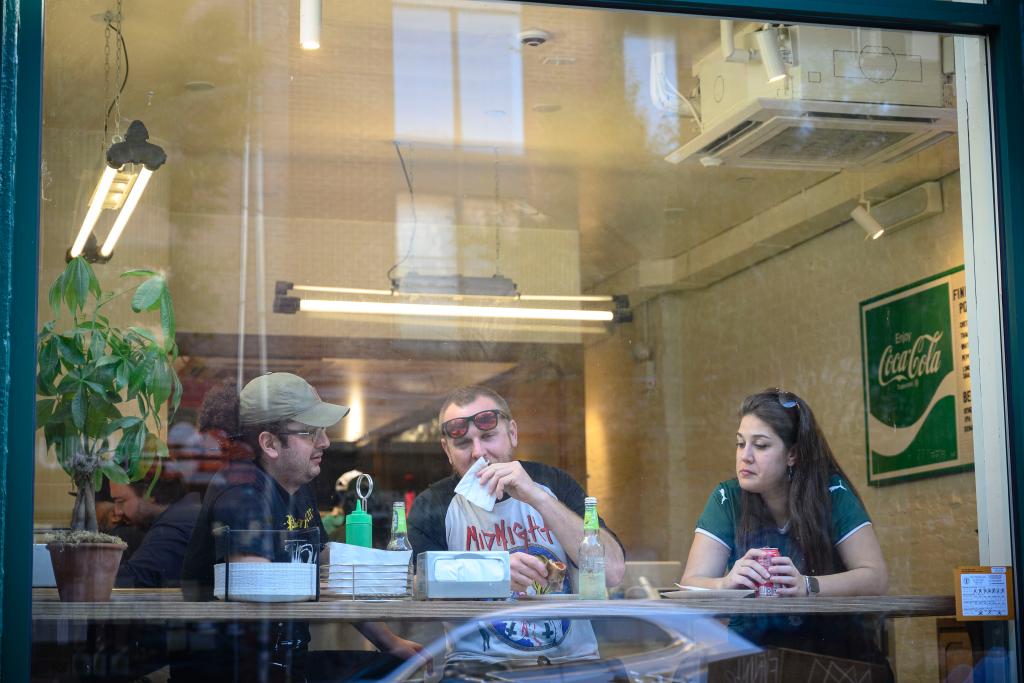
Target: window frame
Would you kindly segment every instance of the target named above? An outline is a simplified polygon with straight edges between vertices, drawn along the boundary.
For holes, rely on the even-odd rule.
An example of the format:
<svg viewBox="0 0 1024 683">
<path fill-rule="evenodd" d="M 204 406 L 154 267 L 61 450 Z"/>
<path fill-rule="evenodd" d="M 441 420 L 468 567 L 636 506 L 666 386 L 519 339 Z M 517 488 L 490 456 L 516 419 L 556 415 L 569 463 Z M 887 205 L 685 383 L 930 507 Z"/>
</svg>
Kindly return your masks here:
<svg viewBox="0 0 1024 683">
<path fill-rule="evenodd" d="M 0 71 L 5 97 L 0 114 L 0 233 L 0 274 L 0 338 L 10 350 L 0 356 L 4 388 L 0 397 L 0 469 L 0 522 L 2 526 L 2 625 L 0 649 L 0 678 L 12 681 L 29 680 L 31 632 L 31 554 L 20 549 L 31 544 L 34 470 L 33 463 L 34 431 L 23 428 L 34 421 L 38 274 L 43 28 L 43 0 L 0 0 L 3 4 L 3 38 Z M 1024 129 L 1015 123 L 1016 114 L 1024 109 L 1024 6 L 1017 0 L 994 0 L 986 5 L 938 0 L 865 0 L 857 4 L 842 0 L 543 0 L 543 4 L 740 17 L 749 19 L 935 31 L 985 36 L 989 49 L 996 229 L 1002 301 L 1002 350 L 1005 373 L 1006 445 L 1009 456 L 1009 493 L 1016 586 L 1024 586 L 1024 534 L 1024 315 L 1024 191 Z M 1010 637 L 1016 645 L 1016 678 L 1024 681 L 1024 640 L 1019 622 Z"/>
</svg>

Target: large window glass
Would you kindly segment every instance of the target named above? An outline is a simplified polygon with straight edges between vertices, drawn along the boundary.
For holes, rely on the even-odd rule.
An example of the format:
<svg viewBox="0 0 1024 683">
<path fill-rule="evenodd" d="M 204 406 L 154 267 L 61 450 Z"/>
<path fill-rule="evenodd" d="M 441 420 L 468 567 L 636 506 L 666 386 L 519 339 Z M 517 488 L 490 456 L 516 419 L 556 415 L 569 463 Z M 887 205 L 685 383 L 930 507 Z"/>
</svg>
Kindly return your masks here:
<svg viewBox="0 0 1024 683">
<path fill-rule="evenodd" d="M 975 357 L 998 358 L 999 301 L 988 151 L 967 144 L 990 136 L 986 118 L 964 112 L 988 101 L 983 40 L 927 33 L 461 0 L 132 3 L 46 3 L 40 285 L 41 338 L 34 523 L 41 534 L 88 521 L 128 542 L 110 607 L 75 612 L 56 598 L 42 536 L 36 550 L 34 671 L 42 676 L 174 674 L 172 661 L 202 668 L 210 641 L 235 648 L 219 664 L 263 675 L 274 666 L 328 680 L 374 665 L 371 642 L 401 660 L 412 642 L 429 645 L 438 667 L 455 652 L 472 661 L 566 664 L 600 656 L 599 675 L 726 676 L 740 659 L 796 650 L 783 668 L 857 660 L 904 680 L 962 680 L 954 672 L 1003 672 L 1005 649 L 981 625 L 953 621 L 954 567 L 1010 564 L 1002 367 Z M 382 550 L 391 542 L 393 504 L 404 503 L 412 551 L 507 550 L 568 565 L 555 595 L 586 587 L 583 494 L 597 498 L 608 603 L 603 607 L 461 624 L 483 615 L 461 603 L 407 602 L 372 581 L 355 590 L 338 575 L 380 560 L 352 560 L 337 543 L 358 530 L 356 490 L 362 473 L 372 475 L 370 543 Z M 181 579 L 212 576 L 223 557 L 328 565 L 272 591 L 273 574 L 256 573 L 241 602 L 278 600 L 255 619 L 218 599 L 182 609 Z M 668 622 L 632 599 L 690 600 L 677 584 L 731 592 L 705 600 L 719 620 Z M 753 584 L 760 547 L 778 547 L 782 614 L 735 596 Z M 480 456 L 508 499 L 484 513 L 452 487 Z M 251 506 L 216 502 L 239 483 L 224 473 L 246 468 Z M 348 407 L 347 416 L 312 414 L 305 400 Z M 416 587 L 437 592 L 442 582 L 420 562 Z M 483 384 L 505 401 L 472 392 L 445 403 L 454 389 Z M 275 661 L 285 640 L 304 656 Z M 510 588 L 529 574 L 510 559 Z M 295 587 L 312 576 L 313 605 Z M 70 576 L 99 574 L 97 560 Z M 462 597 L 490 595 L 471 582 Z M 267 531 L 259 542 L 237 533 Z"/>
</svg>

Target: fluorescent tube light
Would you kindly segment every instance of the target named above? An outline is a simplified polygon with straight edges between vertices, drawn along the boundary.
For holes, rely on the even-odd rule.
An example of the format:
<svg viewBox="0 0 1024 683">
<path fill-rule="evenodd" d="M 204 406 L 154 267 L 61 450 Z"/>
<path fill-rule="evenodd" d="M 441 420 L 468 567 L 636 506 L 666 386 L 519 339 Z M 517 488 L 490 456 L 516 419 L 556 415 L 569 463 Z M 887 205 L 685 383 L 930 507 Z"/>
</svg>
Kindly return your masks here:
<svg viewBox="0 0 1024 683">
<path fill-rule="evenodd" d="M 144 167 L 140 172 L 125 202 L 103 244 L 100 251 L 101 256 L 106 257 L 110 256 L 127 223 L 136 207 L 152 175 L 152 171 Z"/>
<path fill-rule="evenodd" d="M 300 46 L 306 50 L 314 50 L 320 48 L 320 43 L 322 20 L 322 5 L 321 0 L 300 0 Z"/>
<path fill-rule="evenodd" d="M 87 241 L 97 221 L 109 189 L 117 172 L 115 168 L 105 166 L 91 199 L 83 223 L 70 251 L 70 258 L 76 258 L 82 254 Z"/>
<path fill-rule="evenodd" d="M 439 317 L 521 319 L 530 320 L 549 320 L 603 322 L 611 322 L 615 316 L 612 311 L 572 309 L 519 308 L 507 307 L 473 306 L 354 301 L 311 299 L 300 299 L 299 311 L 309 312 L 391 315 L 405 315 Z"/>
</svg>

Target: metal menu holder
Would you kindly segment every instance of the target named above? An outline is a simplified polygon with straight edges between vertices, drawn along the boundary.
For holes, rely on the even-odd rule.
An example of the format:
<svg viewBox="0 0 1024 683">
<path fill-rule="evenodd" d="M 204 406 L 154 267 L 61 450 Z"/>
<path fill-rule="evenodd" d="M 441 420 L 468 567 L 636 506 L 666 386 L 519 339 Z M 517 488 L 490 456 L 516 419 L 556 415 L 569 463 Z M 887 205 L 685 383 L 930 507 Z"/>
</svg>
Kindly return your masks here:
<svg viewBox="0 0 1024 683">
<path fill-rule="evenodd" d="M 410 565 L 352 564 L 335 564 L 321 567 L 321 579 L 324 593 L 350 599 L 359 599 L 408 598 L 412 593 L 412 577 Z"/>
<path fill-rule="evenodd" d="M 319 600 L 320 595 L 317 568 L 320 557 L 320 531 L 318 527 L 290 530 L 266 530 L 234 529 L 224 526 L 213 530 L 215 543 L 214 596 L 227 601 L 237 600 L 261 602 L 275 602 Z M 270 562 L 232 562 L 231 558 L 245 555 L 263 558 Z"/>
<path fill-rule="evenodd" d="M 330 542 L 330 564 L 320 566 L 321 594 L 350 598 L 405 598 L 410 596 L 412 591 L 411 567 L 412 551 L 388 551 L 344 543 Z"/>
</svg>

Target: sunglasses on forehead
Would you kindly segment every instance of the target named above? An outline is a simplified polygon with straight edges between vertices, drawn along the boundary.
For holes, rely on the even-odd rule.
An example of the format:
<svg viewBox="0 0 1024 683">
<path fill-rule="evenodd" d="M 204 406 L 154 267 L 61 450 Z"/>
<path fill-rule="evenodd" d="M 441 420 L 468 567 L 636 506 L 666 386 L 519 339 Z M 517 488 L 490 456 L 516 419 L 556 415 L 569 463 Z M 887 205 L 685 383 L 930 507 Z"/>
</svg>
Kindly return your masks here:
<svg viewBox="0 0 1024 683">
<path fill-rule="evenodd" d="M 509 418 L 506 414 L 496 409 L 489 409 L 477 413 L 471 416 L 454 418 L 441 424 L 442 433 L 446 436 L 454 439 L 466 436 L 471 422 L 479 431 L 489 431 L 496 428 L 500 417 Z"/>
<path fill-rule="evenodd" d="M 772 390 L 776 393 L 779 403 L 783 408 L 790 409 L 797 407 L 799 405 L 799 401 L 795 395 L 782 389 L 776 388 Z"/>
</svg>

